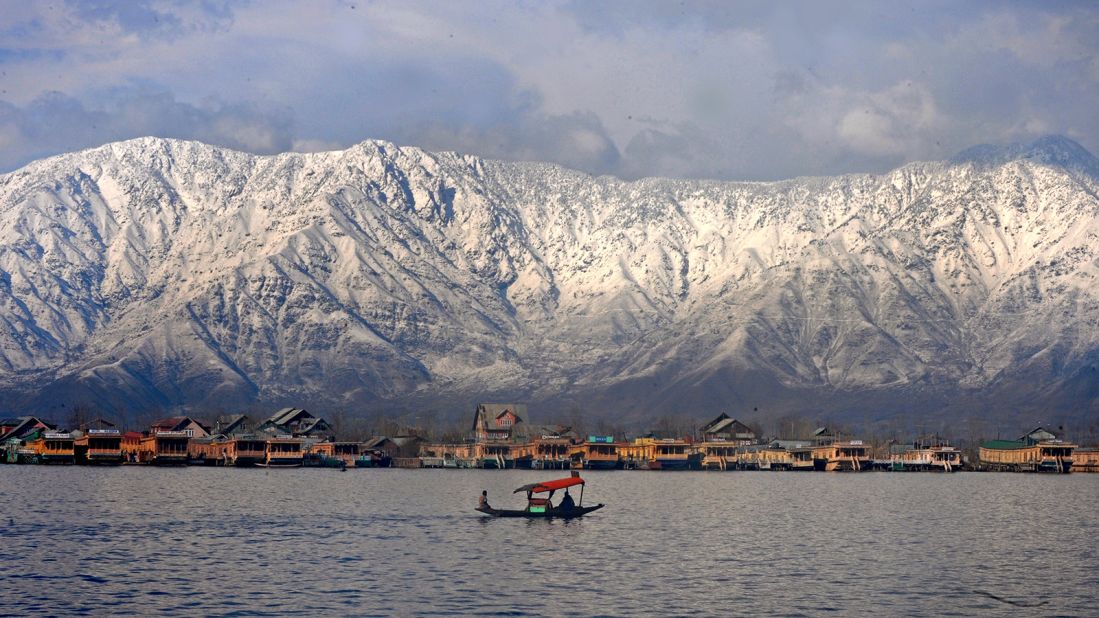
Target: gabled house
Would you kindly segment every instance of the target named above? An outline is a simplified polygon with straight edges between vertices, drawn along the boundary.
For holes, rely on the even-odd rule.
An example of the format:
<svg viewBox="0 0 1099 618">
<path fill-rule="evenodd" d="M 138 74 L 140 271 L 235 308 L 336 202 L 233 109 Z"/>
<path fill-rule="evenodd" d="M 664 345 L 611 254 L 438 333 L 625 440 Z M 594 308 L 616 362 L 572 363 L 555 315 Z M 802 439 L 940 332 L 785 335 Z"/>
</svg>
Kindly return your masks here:
<svg viewBox="0 0 1099 618">
<path fill-rule="evenodd" d="M 362 444 L 362 450 L 365 452 L 379 453 L 389 457 L 397 457 L 401 450 L 401 446 L 397 444 L 394 440 L 384 436 L 374 436 Z"/>
<path fill-rule="evenodd" d="M 477 406 L 471 433 L 475 442 L 503 441 L 508 442 L 520 440 L 527 436 L 526 418 L 526 406 L 522 404 L 483 404 Z"/>
<path fill-rule="evenodd" d="M 322 418 L 314 416 L 304 409 L 292 408 L 282 408 L 256 428 L 256 432 L 279 433 L 286 434 L 296 437 L 326 437 L 331 436 L 333 430 L 331 425 Z"/>
<path fill-rule="evenodd" d="M 250 420 L 248 416 L 243 414 L 235 414 L 231 415 L 219 416 L 214 425 L 213 433 L 219 435 L 227 436 L 244 435 L 250 433 Z"/>
<path fill-rule="evenodd" d="M 1020 437 L 1019 441 L 1024 442 L 1029 445 L 1037 444 L 1043 442 L 1058 440 L 1058 435 L 1040 425 L 1029 432 Z"/>
<path fill-rule="evenodd" d="M 210 436 L 210 427 L 199 421 L 187 416 L 176 416 L 158 420 L 151 424 L 149 434 L 154 436 L 157 434 L 167 432 L 179 432 L 187 434 L 189 437 L 198 438 Z"/>
<path fill-rule="evenodd" d="M 79 429 L 85 433 L 91 430 L 106 430 L 117 429 L 115 424 L 101 417 L 97 417 L 80 425 Z"/>
<path fill-rule="evenodd" d="M 402 457 L 415 457 L 419 455 L 421 445 L 426 442 L 426 439 L 418 435 L 405 435 L 392 437 L 392 441 L 398 448 L 398 452 L 397 456 Z"/>
<path fill-rule="evenodd" d="M 817 445 L 828 445 L 837 441 L 839 436 L 830 428 L 826 426 L 823 426 L 816 429 L 810 438 L 810 441 Z"/>
<path fill-rule="evenodd" d="M 20 439 L 29 434 L 36 431 L 44 431 L 56 429 L 56 425 L 42 420 L 33 416 L 19 417 L 0 419 L 0 440 L 13 438 Z"/>
<path fill-rule="evenodd" d="M 705 442 L 723 441 L 750 444 L 756 439 L 756 435 L 752 429 L 742 422 L 723 413 L 700 429 Z"/>
</svg>

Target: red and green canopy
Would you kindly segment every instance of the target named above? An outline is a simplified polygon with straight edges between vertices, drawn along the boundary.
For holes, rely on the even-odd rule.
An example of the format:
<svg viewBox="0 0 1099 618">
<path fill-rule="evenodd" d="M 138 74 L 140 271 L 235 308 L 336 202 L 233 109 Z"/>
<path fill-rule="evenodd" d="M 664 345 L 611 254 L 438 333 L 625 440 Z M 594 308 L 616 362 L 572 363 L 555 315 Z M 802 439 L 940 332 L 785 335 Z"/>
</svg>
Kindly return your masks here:
<svg viewBox="0 0 1099 618">
<path fill-rule="evenodd" d="M 574 476 L 566 478 L 536 483 L 528 484 L 516 489 L 513 493 L 525 492 L 540 493 L 554 491 L 577 485 L 582 485 L 586 482 L 578 476 Z"/>
</svg>

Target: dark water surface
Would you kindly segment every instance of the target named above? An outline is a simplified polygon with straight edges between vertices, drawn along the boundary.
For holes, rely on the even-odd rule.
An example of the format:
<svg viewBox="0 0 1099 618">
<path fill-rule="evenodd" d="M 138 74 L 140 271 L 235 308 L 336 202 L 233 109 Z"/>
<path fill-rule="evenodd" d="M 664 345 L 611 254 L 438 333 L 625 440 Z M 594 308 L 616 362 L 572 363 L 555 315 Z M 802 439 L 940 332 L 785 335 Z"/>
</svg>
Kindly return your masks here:
<svg viewBox="0 0 1099 618">
<path fill-rule="evenodd" d="M 957 474 L 720 472 L 588 472 L 584 502 L 607 502 L 605 509 L 572 522 L 487 519 L 472 511 L 482 487 L 495 507 L 518 507 L 523 500 L 509 492 L 523 483 L 561 476 L 560 472 L 449 470 L 248 470 L 189 468 L 0 466 L 0 614 L 353 615 L 861 615 L 1070 615 L 1099 616 L 1099 475 L 1046 476 L 962 473 Z"/>
</svg>

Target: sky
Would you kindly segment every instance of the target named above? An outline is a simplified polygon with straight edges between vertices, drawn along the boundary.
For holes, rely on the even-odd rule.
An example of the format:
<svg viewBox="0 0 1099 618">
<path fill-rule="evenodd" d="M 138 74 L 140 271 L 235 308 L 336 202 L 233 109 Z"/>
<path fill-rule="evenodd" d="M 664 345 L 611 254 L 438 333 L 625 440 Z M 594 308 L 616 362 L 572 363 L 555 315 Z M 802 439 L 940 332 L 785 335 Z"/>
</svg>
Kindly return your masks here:
<svg viewBox="0 0 1099 618">
<path fill-rule="evenodd" d="M 510 160 L 547 160 L 595 174 L 753 180 L 889 170 L 908 161 L 943 159 L 975 144 L 1025 142 L 1047 134 L 1062 134 L 1099 153 L 1099 4 L 1091 2 L 905 2 L 453 1 L 445 2 L 334 0 L 244 2 L 0 0 L 0 173 L 38 158 L 145 135 L 192 139 L 261 154 L 342 149 L 368 138 Z"/>
</svg>

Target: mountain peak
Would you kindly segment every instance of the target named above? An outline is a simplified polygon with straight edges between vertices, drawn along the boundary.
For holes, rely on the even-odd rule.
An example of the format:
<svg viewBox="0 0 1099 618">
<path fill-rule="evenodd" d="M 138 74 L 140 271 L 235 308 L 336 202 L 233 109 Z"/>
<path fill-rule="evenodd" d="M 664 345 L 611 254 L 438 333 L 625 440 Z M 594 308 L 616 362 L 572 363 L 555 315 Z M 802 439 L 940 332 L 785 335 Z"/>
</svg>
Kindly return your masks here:
<svg viewBox="0 0 1099 618">
<path fill-rule="evenodd" d="M 1044 164 L 1084 170 L 1094 176 L 1099 176 L 1099 160 L 1079 143 L 1062 135 L 1047 135 L 1027 144 L 1014 143 L 1005 145 L 984 144 L 965 149 L 950 159 L 954 164 L 972 163 L 984 166 L 997 166 L 1013 161 L 1025 159 Z"/>
</svg>

